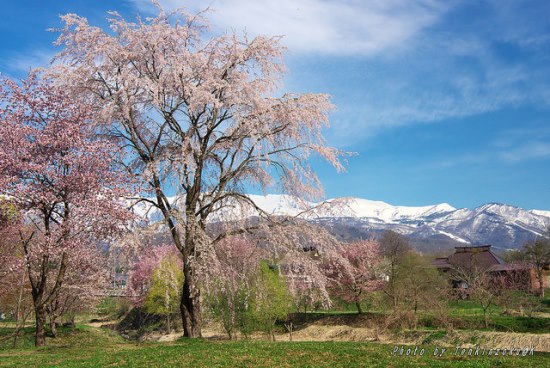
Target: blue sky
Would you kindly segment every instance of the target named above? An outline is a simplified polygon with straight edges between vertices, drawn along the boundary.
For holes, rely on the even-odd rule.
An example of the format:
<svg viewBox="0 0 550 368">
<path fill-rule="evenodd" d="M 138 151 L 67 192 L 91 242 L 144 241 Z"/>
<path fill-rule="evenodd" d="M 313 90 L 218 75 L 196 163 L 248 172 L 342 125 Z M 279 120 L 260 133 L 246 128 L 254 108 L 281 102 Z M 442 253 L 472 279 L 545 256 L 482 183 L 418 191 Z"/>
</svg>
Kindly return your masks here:
<svg viewBox="0 0 550 368">
<path fill-rule="evenodd" d="M 283 42 L 288 48 L 285 60 L 289 70 L 284 89 L 294 92 L 328 92 L 337 106 L 326 136 L 331 145 L 359 154 L 349 160 L 346 173 L 338 174 L 322 163 L 314 162 L 328 197 L 351 196 L 380 200 L 399 205 L 423 205 L 446 202 L 456 207 L 475 207 L 487 202 L 502 202 L 530 209 L 550 210 L 550 1 L 534 1 L 338 0 L 159 0 L 166 7 L 185 6 L 194 12 L 210 5 L 213 10 L 209 17 L 214 34 L 228 29 L 245 30 L 250 34 L 284 35 Z M 44 66 L 56 51 L 52 44 L 57 34 L 45 30 L 61 26 L 58 15 L 70 12 L 85 16 L 95 25 L 105 26 L 106 10 L 116 10 L 129 17 L 152 12 L 149 0 L 92 1 L 36 0 L 5 0 L 0 3 L 1 22 L 0 73 L 15 78 L 23 77 L 30 67 Z"/>
</svg>

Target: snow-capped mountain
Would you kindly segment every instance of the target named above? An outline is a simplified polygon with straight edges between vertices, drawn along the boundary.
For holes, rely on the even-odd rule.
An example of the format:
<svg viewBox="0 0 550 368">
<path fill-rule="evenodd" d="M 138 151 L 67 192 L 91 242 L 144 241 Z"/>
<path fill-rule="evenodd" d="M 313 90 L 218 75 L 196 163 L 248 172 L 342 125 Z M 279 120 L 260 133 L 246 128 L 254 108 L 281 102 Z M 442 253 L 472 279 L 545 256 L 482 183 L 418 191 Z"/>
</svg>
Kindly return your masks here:
<svg viewBox="0 0 550 368">
<path fill-rule="evenodd" d="M 490 244 L 497 248 L 505 249 L 521 247 L 525 242 L 545 234 L 550 225 L 550 213 L 546 211 L 527 210 L 504 204 L 489 203 L 471 210 L 466 208 L 456 209 L 446 203 L 432 206 L 420 207 L 412 207 L 392 206 L 383 202 L 374 202 L 357 199 L 353 202 L 362 204 L 375 203 L 373 206 L 363 205 L 362 210 L 357 212 L 357 216 L 350 216 L 346 219 L 348 226 L 361 227 L 366 230 L 378 231 L 388 229 L 396 231 L 414 239 L 436 243 L 447 238 L 454 242 L 469 244 Z M 319 222 L 334 222 L 334 219 L 326 218 Z M 339 220 L 340 226 L 343 221 Z"/>
<path fill-rule="evenodd" d="M 398 232 L 417 242 L 436 245 L 440 243 L 451 244 L 490 244 L 500 249 L 519 248 L 527 241 L 544 234 L 550 226 L 550 211 L 527 210 L 505 204 L 489 203 L 473 209 L 457 209 L 446 203 L 419 207 L 395 206 L 384 202 L 357 198 L 341 198 L 329 200 L 323 205 L 318 203 L 300 202 L 289 196 L 271 194 L 266 196 L 258 195 L 249 195 L 250 199 L 265 212 L 275 215 L 287 215 L 294 216 L 303 212 L 304 208 L 310 206 L 315 208 L 301 215 L 306 219 L 316 222 L 331 229 L 338 236 L 351 239 L 375 234 L 387 229 Z M 246 216 L 254 216 L 259 213 L 253 209 L 244 210 L 238 206 L 229 206 L 214 217 L 213 221 Z M 138 209 L 139 213 L 153 221 L 161 219 L 160 212 L 143 207 Z"/>
<path fill-rule="evenodd" d="M 396 206 L 384 202 L 355 198 L 341 199 L 337 210 L 323 207 L 306 215 L 309 219 L 334 228 L 338 223 L 341 230 L 342 225 L 360 234 L 371 231 L 391 229 L 416 240 L 436 244 L 440 242 L 470 244 L 490 244 L 500 249 L 519 248 L 527 241 L 544 234 L 550 226 L 550 211 L 527 210 L 509 205 L 493 203 L 483 205 L 474 209 L 457 209 L 446 203 L 418 207 Z M 268 195 L 268 196 L 250 196 L 258 206 L 270 213 L 279 214 L 294 215 L 300 211 L 289 196 Z"/>
<path fill-rule="evenodd" d="M 440 219 L 434 228 L 444 230 L 462 237 L 472 243 L 480 243 L 491 244 L 498 247 L 517 248 L 527 241 L 533 239 L 537 236 L 543 235 L 550 224 L 550 217 L 542 215 L 516 207 L 508 205 L 491 203 L 483 205 L 472 210 L 465 209 L 456 211 Z"/>
</svg>

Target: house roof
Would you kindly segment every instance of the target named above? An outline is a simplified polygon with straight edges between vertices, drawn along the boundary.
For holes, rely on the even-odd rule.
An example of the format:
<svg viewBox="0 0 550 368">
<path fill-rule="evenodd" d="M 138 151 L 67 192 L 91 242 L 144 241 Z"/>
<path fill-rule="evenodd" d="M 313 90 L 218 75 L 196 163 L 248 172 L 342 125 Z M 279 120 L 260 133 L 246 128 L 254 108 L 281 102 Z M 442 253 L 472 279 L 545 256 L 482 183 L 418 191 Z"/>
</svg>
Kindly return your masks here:
<svg viewBox="0 0 550 368">
<path fill-rule="evenodd" d="M 509 265 L 491 251 L 491 245 L 479 246 L 455 247 L 455 253 L 454 253 L 448 257 L 440 257 L 435 259 L 433 264 L 436 267 L 443 270 L 453 268 L 470 269 L 474 268 L 483 269 L 489 271 L 504 271 L 517 269 L 517 265 Z"/>
<path fill-rule="evenodd" d="M 528 264 L 522 263 L 514 263 L 510 264 L 500 264 L 491 266 L 488 270 L 490 272 L 507 271 L 511 271 L 528 270 L 532 269 L 532 266 Z"/>
<path fill-rule="evenodd" d="M 479 269 L 488 269 L 493 266 L 498 265 L 505 265 L 504 261 L 493 253 L 490 245 L 483 245 L 485 246 L 461 247 L 455 247 L 455 253 L 448 257 L 448 263 L 456 267 L 464 269 L 478 268 Z"/>
</svg>

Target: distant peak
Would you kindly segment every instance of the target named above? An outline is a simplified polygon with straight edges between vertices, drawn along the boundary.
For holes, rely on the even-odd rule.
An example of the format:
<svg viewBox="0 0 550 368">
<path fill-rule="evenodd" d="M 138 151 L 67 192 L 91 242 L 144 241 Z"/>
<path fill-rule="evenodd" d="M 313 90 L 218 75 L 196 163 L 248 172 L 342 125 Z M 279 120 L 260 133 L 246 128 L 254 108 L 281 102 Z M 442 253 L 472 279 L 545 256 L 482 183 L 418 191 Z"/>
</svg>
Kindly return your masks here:
<svg viewBox="0 0 550 368">
<path fill-rule="evenodd" d="M 492 210 L 497 209 L 517 209 L 517 207 L 511 205 L 500 203 L 494 202 L 490 202 L 485 204 L 484 204 L 476 208 L 476 210 L 480 211 L 492 209 Z"/>
<path fill-rule="evenodd" d="M 550 211 L 544 210 L 530 210 L 529 212 L 531 213 L 539 216 L 550 217 Z"/>
<path fill-rule="evenodd" d="M 457 209 L 448 203 L 444 202 L 445 203 L 441 203 L 434 206 L 435 207 L 442 210 L 453 211 Z"/>
</svg>

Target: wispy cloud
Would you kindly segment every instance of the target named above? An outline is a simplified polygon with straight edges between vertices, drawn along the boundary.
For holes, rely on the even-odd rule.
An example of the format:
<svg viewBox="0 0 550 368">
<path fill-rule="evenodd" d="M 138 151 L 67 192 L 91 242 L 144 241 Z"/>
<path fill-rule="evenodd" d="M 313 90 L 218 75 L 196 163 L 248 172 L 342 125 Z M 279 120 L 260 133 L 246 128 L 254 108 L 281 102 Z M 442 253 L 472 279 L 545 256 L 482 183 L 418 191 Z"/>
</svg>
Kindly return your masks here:
<svg viewBox="0 0 550 368">
<path fill-rule="evenodd" d="M 484 147 L 473 152 L 442 157 L 428 164 L 430 168 L 446 168 L 476 165 L 480 166 L 497 164 L 512 165 L 519 164 L 534 160 L 546 160 L 550 158 L 550 129 L 546 124 L 525 129 L 510 129 L 495 133 L 492 139 L 490 139 Z"/>
<path fill-rule="evenodd" d="M 445 3 L 432 0 L 378 0 L 374 1 L 352 0 L 342 1 L 328 0 L 267 0 L 263 1 L 251 0 L 202 0 L 191 2 L 183 0 L 159 0 L 165 9 L 173 9 L 179 7 L 188 7 L 192 11 L 198 11 L 210 6 L 214 11 L 208 16 L 214 26 L 224 29 L 246 30 L 252 36 L 260 34 L 284 36 L 283 43 L 296 53 L 316 53 L 328 55 L 374 55 L 384 51 L 402 47 L 424 29 L 436 23 L 447 8 Z M 151 2 L 147 0 L 131 0 L 143 11 L 151 11 Z"/>
<path fill-rule="evenodd" d="M 545 159 L 550 157 L 550 126 L 546 123 L 534 127 L 519 129 L 519 128 L 507 130 L 497 133 L 495 139 L 491 142 L 491 146 L 496 150 L 496 154 L 501 161 L 512 164 L 534 159 Z"/>
<path fill-rule="evenodd" d="M 361 81 L 365 91 L 361 95 L 360 104 L 348 104 L 346 100 L 338 106 L 346 112 L 334 126 L 339 142 L 357 142 L 377 134 L 382 130 L 413 124 L 430 123 L 477 115 L 512 107 L 531 106 L 550 108 L 550 38 L 544 35 L 550 24 L 547 18 L 541 15 L 550 10 L 550 6 L 540 2 L 530 7 L 523 3 L 527 11 L 523 11 L 513 2 L 489 2 L 481 9 L 467 9 L 468 19 L 455 8 L 448 12 L 436 26 L 419 34 L 410 45 L 409 49 L 398 58 L 373 58 L 366 60 L 363 69 L 355 75 Z"/>
<path fill-rule="evenodd" d="M 35 49 L 24 52 L 19 52 L 8 55 L 0 60 L 0 66 L 2 70 L 9 74 L 16 76 L 20 76 L 25 74 L 32 69 L 37 68 L 47 67 L 55 54 L 54 50 L 44 49 Z"/>
<path fill-rule="evenodd" d="M 500 152 L 498 157 L 505 162 L 510 163 L 517 163 L 533 159 L 539 159 L 546 158 L 550 157 L 550 143 L 546 142 L 538 141 L 532 141 L 534 142 L 529 142 L 524 145 L 519 147 L 515 147 L 508 151 Z"/>
<path fill-rule="evenodd" d="M 347 0 L 343 1 L 329 0 L 199 0 L 192 2 L 181 0 L 159 0 L 166 9 L 185 6 L 193 13 L 209 6 L 214 10 L 208 17 L 217 31 L 233 28 L 237 30 L 245 29 L 250 34 L 285 35 L 283 41 L 289 48 L 289 63 L 292 71 L 287 84 L 298 90 L 326 92 L 333 95 L 339 111 L 335 114 L 330 134 L 331 144 L 352 145 L 376 135 L 381 131 L 406 125 L 432 123 L 491 112 L 512 106 L 536 105 L 550 107 L 550 38 L 546 35 L 549 24 L 546 14 L 550 11 L 550 3 L 537 1 L 513 1 L 491 0 L 480 2 L 465 1 L 455 2 L 432 0 Z M 128 0 L 147 13 L 153 10 L 150 0 Z M 323 60 L 324 70 L 316 69 L 316 61 L 309 65 L 301 59 Z M 311 80 L 323 80 L 314 86 Z"/>
<path fill-rule="evenodd" d="M 428 164 L 427 166 L 438 169 L 469 166 L 473 165 L 477 165 L 481 166 L 499 164 L 513 165 L 533 160 L 550 158 L 550 143 L 538 141 L 533 142 L 528 142 L 516 147 L 512 147 L 508 149 L 501 149 L 492 151 L 488 150 L 480 152 L 464 154 L 451 157 L 444 157 Z"/>
</svg>

